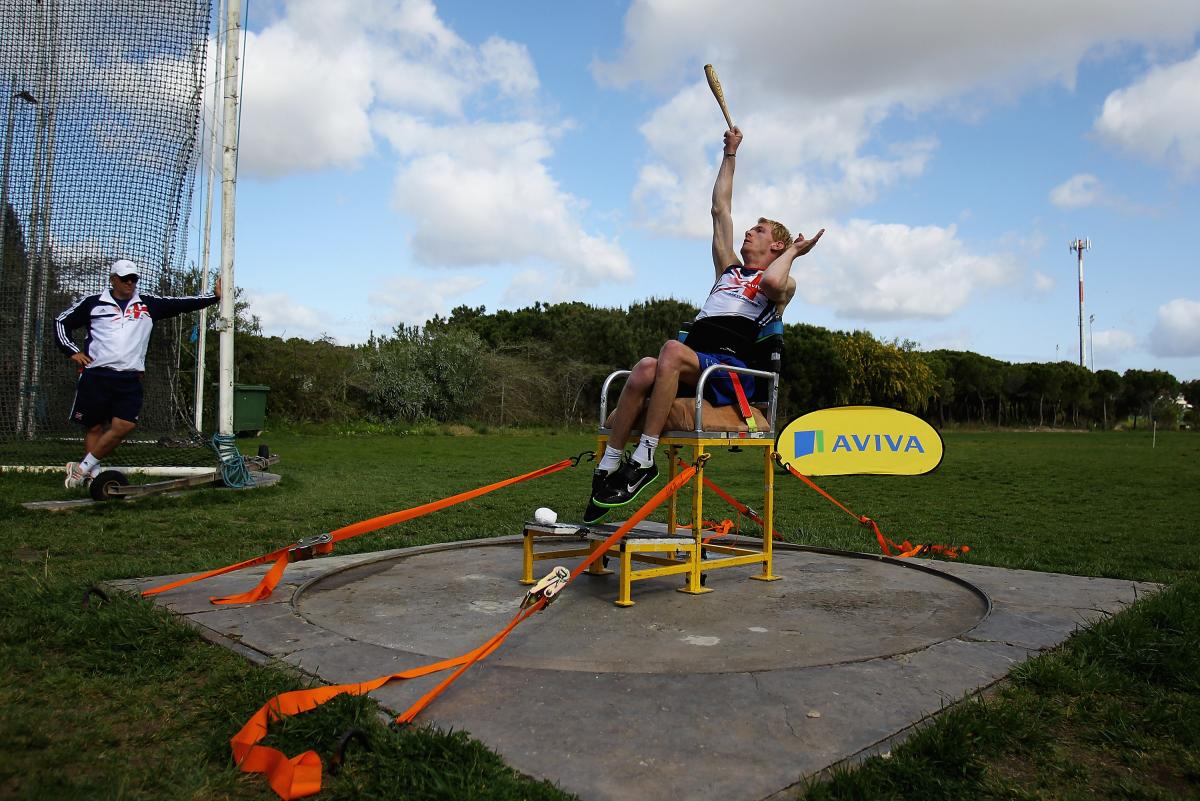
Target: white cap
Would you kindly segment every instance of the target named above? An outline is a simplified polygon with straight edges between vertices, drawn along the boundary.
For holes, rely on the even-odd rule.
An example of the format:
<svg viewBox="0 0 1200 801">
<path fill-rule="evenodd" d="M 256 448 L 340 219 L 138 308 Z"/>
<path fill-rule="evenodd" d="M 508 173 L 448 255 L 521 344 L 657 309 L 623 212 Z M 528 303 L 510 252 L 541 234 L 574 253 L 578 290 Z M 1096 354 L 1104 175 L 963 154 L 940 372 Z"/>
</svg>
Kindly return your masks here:
<svg viewBox="0 0 1200 801">
<path fill-rule="evenodd" d="M 110 275 L 115 275 L 121 277 L 126 277 L 132 275 L 139 275 L 139 268 L 133 261 L 126 259 L 121 259 L 114 262 L 111 266 L 110 271 Z"/>
<path fill-rule="evenodd" d="M 543 525 L 551 525 L 557 522 L 557 513 L 550 509 L 545 507 L 539 507 L 534 514 L 534 519 L 536 523 Z"/>
</svg>

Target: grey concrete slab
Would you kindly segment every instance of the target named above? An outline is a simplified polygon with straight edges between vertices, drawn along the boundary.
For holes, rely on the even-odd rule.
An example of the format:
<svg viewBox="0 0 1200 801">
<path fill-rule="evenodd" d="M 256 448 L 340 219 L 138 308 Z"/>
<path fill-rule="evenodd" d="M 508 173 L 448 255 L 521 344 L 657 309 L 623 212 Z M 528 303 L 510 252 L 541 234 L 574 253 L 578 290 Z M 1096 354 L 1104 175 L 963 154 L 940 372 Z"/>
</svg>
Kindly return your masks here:
<svg viewBox="0 0 1200 801">
<path fill-rule="evenodd" d="M 1085 622 L 1118 610 L 1156 586 L 927 560 L 897 560 L 779 545 L 775 567 L 781 582 L 748 581 L 752 567 L 712 571 L 707 586 L 715 591 L 698 597 L 678 593 L 679 576 L 637 582 L 631 609 L 613 606 L 618 577 L 580 576 L 551 607 L 522 624 L 490 659 L 472 668 L 417 720 L 471 732 L 522 772 L 553 781 L 588 801 L 636 799 L 765 799 L 838 762 L 883 747 L 948 705 L 1001 679 L 1015 664 L 1062 641 Z M 265 566 L 195 584 L 155 598 L 208 633 L 336 683 L 370 679 L 469 651 L 509 623 L 522 597 L 519 537 L 317 559 L 292 565 L 273 597 L 260 604 L 216 607 L 207 598 L 247 590 L 266 571 Z M 389 710 L 401 712 L 443 677 L 437 675 L 387 685 L 372 694 Z M 115 583 L 131 592 L 168 581 L 171 577 Z"/>
</svg>

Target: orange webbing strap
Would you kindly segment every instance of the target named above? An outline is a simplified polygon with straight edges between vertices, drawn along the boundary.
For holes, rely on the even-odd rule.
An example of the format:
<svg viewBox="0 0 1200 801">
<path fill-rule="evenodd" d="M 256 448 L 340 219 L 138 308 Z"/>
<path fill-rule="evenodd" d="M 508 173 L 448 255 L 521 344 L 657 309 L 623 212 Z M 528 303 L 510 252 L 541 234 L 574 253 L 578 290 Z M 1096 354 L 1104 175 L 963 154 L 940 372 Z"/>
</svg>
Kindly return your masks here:
<svg viewBox="0 0 1200 801">
<path fill-rule="evenodd" d="M 704 530 L 710 530 L 714 533 L 702 539 L 702 544 L 708 544 L 714 539 L 727 536 L 735 529 L 732 519 L 725 519 L 718 523 L 711 521 L 706 521 L 702 528 Z"/>
<path fill-rule="evenodd" d="M 266 736 L 269 724 L 279 719 L 313 709 L 341 694 L 361 695 L 378 688 L 391 681 L 418 678 L 460 664 L 488 647 L 494 639 L 484 646 L 461 656 L 354 684 L 334 685 L 284 693 L 273 698 L 257 711 L 231 740 L 233 756 L 242 772 L 266 774 L 271 788 L 283 799 L 293 799 L 315 794 L 320 790 L 322 767 L 319 756 L 311 750 L 290 759 L 278 749 L 258 744 Z M 535 605 L 526 612 L 539 608 Z"/>
<path fill-rule="evenodd" d="M 413 519 L 444 509 L 511 485 L 549 475 L 576 464 L 577 459 L 569 458 L 540 469 L 419 506 L 349 525 L 331 532 L 334 542 L 339 542 L 349 538 Z"/>
<path fill-rule="evenodd" d="M 875 521 L 867 516 L 858 515 L 814 483 L 811 479 L 795 470 L 791 465 L 782 462 L 777 455 L 777 459 L 790 473 L 862 524 L 872 529 L 884 555 L 902 558 L 932 554 L 938 554 L 951 558 L 956 558 L 962 553 L 970 552 L 969 546 L 951 546 L 935 544 L 921 544 L 915 545 L 906 539 L 900 545 L 884 535 Z"/>
<path fill-rule="evenodd" d="M 282 799 L 289 800 L 315 794 L 321 790 L 322 763 L 315 751 L 308 751 L 290 759 L 277 749 L 259 744 L 266 735 L 270 723 L 284 717 L 311 710 L 341 694 L 362 695 L 394 681 L 423 677 L 453 667 L 459 668 L 396 718 L 396 723 L 408 723 L 472 665 L 497 649 L 516 626 L 546 606 L 547 600 L 543 597 L 526 609 L 519 610 L 507 626 L 479 647 L 463 655 L 380 677 L 361 683 L 336 685 L 284 693 L 270 700 L 252 716 L 231 741 L 235 761 L 243 772 L 265 773 L 272 788 Z M 572 571 L 567 583 L 571 582 L 616 543 L 694 475 L 695 467 L 691 466 L 678 475 L 653 497 Z"/>
<path fill-rule="evenodd" d="M 749 433 L 757 432 L 757 425 L 751 408 L 739 376 L 737 373 L 730 371 L 728 375 L 732 384 L 741 416 L 745 419 Z"/>
<path fill-rule="evenodd" d="M 676 492 L 692 478 L 697 468 L 693 465 L 686 468 L 668 483 L 600 545 L 595 548 L 571 573 L 564 587 L 572 581 L 596 561 L 606 555 L 609 549 L 638 524 L 648 516 L 665 500 Z M 480 653 L 396 718 L 396 723 L 408 723 L 438 695 L 473 664 L 496 648 L 507 634 L 506 630 L 495 645 Z M 546 602 L 542 600 L 529 609 L 535 611 L 543 607 Z M 518 620 L 510 625 L 508 631 L 515 627 Z"/>
<path fill-rule="evenodd" d="M 250 567 L 256 566 L 277 558 L 283 555 L 286 559 L 286 554 L 290 546 L 286 546 L 275 551 L 238 563 L 182 579 L 157 587 L 142 591 L 141 596 L 150 597 L 173 589 L 194 582 Z"/>
<path fill-rule="evenodd" d="M 569 458 L 540 469 L 419 506 L 369 519 L 340 528 L 330 533 L 330 541 L 313 549 L 315 553 L 332 553 L 334 543 L 435 512 L 508 486 L 554 473 L 578 462 Z M 275 564 L 255 587 L 245 593 L 209 599 L 212 603 L 221 605 L 256 602 L 269 596 L 280 581 L 289 561 L 288 554 L 293 546 L 287 546 L 247 561 L 176 581 L 141 593 L 144 598 L 194 582 L 275 560 Z"/>
<path fill-rule="evenodd" d="M 765 520 L 753 509 L 734 498 L 713 482 L 705 475 L 702 480 L 704 486 L 712 490 L 740 514 L 748 517 L 762 528 L 766 526 Z M 772 536 L 776 539 L 782 539 L 782 535 L 772 527 Z M 677 457 L 676 462 L 681 465 L 686 464 Z"/>
</svg>

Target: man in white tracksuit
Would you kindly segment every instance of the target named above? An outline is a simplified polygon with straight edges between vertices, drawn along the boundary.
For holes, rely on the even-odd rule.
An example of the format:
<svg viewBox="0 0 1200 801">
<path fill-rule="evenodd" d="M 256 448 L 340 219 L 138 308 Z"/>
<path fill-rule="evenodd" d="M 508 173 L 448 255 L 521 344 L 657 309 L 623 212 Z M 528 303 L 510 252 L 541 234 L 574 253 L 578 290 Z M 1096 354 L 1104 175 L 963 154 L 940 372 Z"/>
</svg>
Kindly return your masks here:
<svg viewBox="0 0 1200 801">
<path fill-rule="evenodd" d="M 109 271 L 109 287 L 101 293 L 84 297 L 56 318 L 54 328 L 55 345 L 80 368 L 76 392 L 70 415 L 71 420 L 84 426 L 86 453 L 81 462 L 68 462 L 65 484 L 69 489 L 83 486 L 100 471 L 100 460 L 109 455 L 136 427 L 143 400 L 141 379 L 154 322 L 213 305 L 221 298 L 221 284 L 219 278 L 211 295 L 171 298 L 139 294 L 137 286 L 140 271 L 134 262 L 123 259 L 113 263 Z M 82 349 L 71 339 L 72 331 L 86 327 L 86 338 Z"/>
</svg>

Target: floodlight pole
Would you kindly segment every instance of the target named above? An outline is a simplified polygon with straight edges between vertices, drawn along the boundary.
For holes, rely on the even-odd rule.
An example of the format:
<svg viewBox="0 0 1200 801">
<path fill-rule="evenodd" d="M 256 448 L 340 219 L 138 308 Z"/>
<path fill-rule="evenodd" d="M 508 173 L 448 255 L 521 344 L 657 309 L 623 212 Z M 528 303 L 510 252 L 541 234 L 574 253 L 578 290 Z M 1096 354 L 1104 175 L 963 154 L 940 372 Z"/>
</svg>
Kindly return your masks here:
<svg viewBox="0 0 1200 801">
<path fill-rule="evenodd" d="M 222 173 L 222 226 L 221 271 L 222 294 L 220 304 L 219 335 L 218 432 L 225 435 L 233 435 L 233 389 L 235 300 L 236 288 L 234 277 L 235 203 L 238 133 L 238 82 L 240 27 L 240 0 L 230 0 L 227 4 L 227 20 L 224 79 L 224 119 Z"/>
<path fill-rule="evenodd" d="M 1090 249 L 1090 239 L 1078 239 L 1070 243 L 1069 249 L 1077 254 L 1078 273 L 1079 329 L 1079 365 L 1086 368 L 1084 342 L 1085 344 L 1084 331 L 1085 320 L 1084 311 L 1084 251 Z"/>
</svg>

